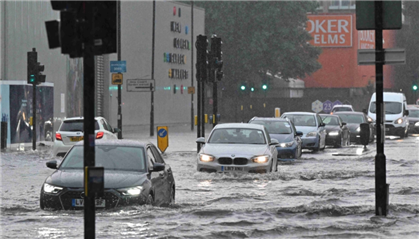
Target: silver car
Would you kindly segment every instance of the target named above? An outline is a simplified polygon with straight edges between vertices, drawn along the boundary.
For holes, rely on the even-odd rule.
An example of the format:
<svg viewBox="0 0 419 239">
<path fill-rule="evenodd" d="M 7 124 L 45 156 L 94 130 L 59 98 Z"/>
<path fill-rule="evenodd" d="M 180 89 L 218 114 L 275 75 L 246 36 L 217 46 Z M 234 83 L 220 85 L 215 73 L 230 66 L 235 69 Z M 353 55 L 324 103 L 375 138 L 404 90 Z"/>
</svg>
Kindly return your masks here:
<svg viewBox="0 0 419 239">
<path fill-rule="evenodd" d="M 211 132 L 207 141 L 202 137 L 197 139 L 197 143 L 204 144 L 197 156 L 197 170 L 201 172 L 238 172 L 261 173 L 265 173 L 277 171 L 277 153 L 276 146 L 279 142 L 275 139 L 271 139 L 266 129 L 263 125 L 243 123 L 228 123 L 226 124 L 218 124 Z"/>
</svg>

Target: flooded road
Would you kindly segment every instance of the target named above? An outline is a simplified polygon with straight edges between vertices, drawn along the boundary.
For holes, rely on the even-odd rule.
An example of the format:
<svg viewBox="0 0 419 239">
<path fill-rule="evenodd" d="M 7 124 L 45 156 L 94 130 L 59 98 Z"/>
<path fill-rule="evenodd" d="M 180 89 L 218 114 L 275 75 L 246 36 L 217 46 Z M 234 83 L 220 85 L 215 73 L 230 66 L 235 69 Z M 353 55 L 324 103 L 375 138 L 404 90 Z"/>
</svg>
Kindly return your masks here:
<svg viewBox="0 0 419 239">
<path fill-rule="evenodd" d="M 318 153 L 304 152 L 301 159 L 291 163 L 278 164 L 278 172 L 266 174 L 212 174 L 196 172 L 196 152 L 170 152 L 165 155 L 166 163 L 172 166 L 176 183 L 176 205 L 168 207 L 137 206 L 96 212 L 96 238 L 103 238 L 403 238 L 419 238 L 419 137 L 410 137 L 405 139 L 388 139 L 385 144 L 385 153 L 387 157 L 387 181 L 390 185 L 389 212 L 388 217 L 375 217 L 375 187 L 374 168 L 375 144 L 368 147 L 369 151 L 362 153 L 362 146 L 352 146 L 340 149 L 328 148 Z M 44 211 L 39 208 L 39 193 L 44 180 L 53 171 L 45 166 L 46 162 L 57 158 L 51 158 L 48 147 L 42 147 L 36 152 L 6 152 L 1 154 L 1 220 L 2 238 L 84 238 L 84 211 Z"/>
</svg>

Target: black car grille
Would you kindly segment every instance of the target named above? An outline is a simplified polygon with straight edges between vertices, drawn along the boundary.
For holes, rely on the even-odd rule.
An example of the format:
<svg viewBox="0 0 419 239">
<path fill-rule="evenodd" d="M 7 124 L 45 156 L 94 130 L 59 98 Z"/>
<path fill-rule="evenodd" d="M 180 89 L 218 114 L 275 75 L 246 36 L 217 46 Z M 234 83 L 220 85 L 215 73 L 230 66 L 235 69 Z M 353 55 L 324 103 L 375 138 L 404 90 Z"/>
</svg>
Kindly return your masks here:
<svg viewBox="0 0 419 239">
<path fill-rule="evenodd" d="M 63 193 L 60 197 L 60 199 L 65 210 L 72 209 L 73 209 L 72 204 L 72 199 L 78 199 L 83 198 L 82 195 L 83 191 L 68 191 Z M 104 194 L 101 198 L 106 200 L 106 208 L 113 208 L 117 206 L 119 199 L 114 193 L 110 192 L 104 192 Z"/>
<path fill-rule="evenodd" d="M 246 165 L 248 163 L 248 159 L 246 158 L 234 158 L 234 159 L 226 157 L 223 157 L 218 159 L 219 164 L 228 165 L 234 164 L 235 165 Z"/>
</svg>

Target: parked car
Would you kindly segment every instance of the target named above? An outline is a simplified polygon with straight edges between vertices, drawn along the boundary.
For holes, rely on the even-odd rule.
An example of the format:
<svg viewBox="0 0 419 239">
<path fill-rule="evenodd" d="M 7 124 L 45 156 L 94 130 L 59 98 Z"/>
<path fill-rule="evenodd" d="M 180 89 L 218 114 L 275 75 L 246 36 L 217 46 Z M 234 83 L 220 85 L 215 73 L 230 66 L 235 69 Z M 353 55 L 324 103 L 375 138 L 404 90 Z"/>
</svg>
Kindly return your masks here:
<svg viewBox="0 0 419 239">
<path fill-rule="evenodd" d="M 331 114 L 332 114 L 336 112 L 348 111 L 352 111 L 353 112 L 354 110 L 352 106 L 353 105 L 335 105 L 332 107 Z"/>
<path fill-rule="evenodd" d="M 325 126 L 327 134 L 326 139 L 326 145 L 337 147 L 348 146 L 350 143 L 350 134 L 345 122 L 342 122 L 341 118 L 340 117 L 336 115 L 324 114 L 320 114 L 321 117 L 326 126 Z"/>
<path fill-rule="evenodd" d="M 149 204 L 163 206 L 175 203 L 175 183 L 171 167 L 164 161 L 160 151 L 151 143 L 144 143 L 128 140 L 107 140 L 105 141 L 97 141 L 95 145 L 95 166 L 100 167 L 104 167 L 104 193 L 102 198 L 96 198 L 96 207 L 108 209 L 123 206 Z M 68 210 L 69 209 L 79 209 L 83 208 L 84 202 L 84 171 L 83 142 L 79 142 L 70 149 L 59 166 L 57 166 L 57 161 L 53 161 L 47 162 L 47 167 L 56 169 L 51 175 L 47 177 L 41 189 L 40 198 L 40 205 L 41 209 L 47 208 Z"/>
<path fill-rule="evenodd" d="M 418 134 L 419 132 L 419 105 L 409 105 L 408 104 L 407 109 L 409 112 L 408 118 L 409 122 L 409 127 L 408 132 L 411 133 Z"/>
<path fill-rule="evenodd" d="M 321 117 L 318 113 L 306 112 L 288 112 L 283 114 L 282 114 L 281 118 L 286 118 L 290 120 L 295 126 L 296 130 L 302 132 L 303 136 L 301 137 L 302 141 L 302 149 L 309 149 L 313 151 L 323 150 L 326 145 L 326 132 L 325 125 L 322 121 Z"/>
<path fill-rule="evenodd" d="M 337 112 L 333 115 L 336 115 L 340 117 L 343 122 L 345 122 L 347 127 L 348 127 L 350 134 L 350 141 L 356 143 L 360 143 L 360 133 L 361 129 L 360 124 L 363 123 L 368 123 L 370 127 L 370 131 L 369 142 L 374 142 L 374 127 L 373 123 L 368 121 L 368 118 L 366 114 L 362 112 Z"/>
<path fill-rule="evenodd" d="M 52 149 L 52 156 L 64 156 L 70 148 L 74 145 L 79 141 L 82 141 L 84 136 L 83 131 L 83 125 L 84 117 L 73 117 L 71 118 L 67 118 L 63 120 L 58 130 L 55 135 L 54 143 Z M 101 117 L 95 117 L 95 131 L 96 139 L 118 139 L 117 134 L 120 130 L 116 128 L 112 128 L 105 118 Z"/>
<path fill-rule="evenodd" d="M 393 92 L 383 92 L 383 98 L 385 113 L 385 135 L 395 135 L 401 138 L 408 137 L 408 130 L 409 124 L 407 107 L 406 98 L 403 93 Z M 368 111 L 368 114 L 375 122 L 376 118 L 376 93 L 374 93 L 371 98 Z"/>
<path fill-rule="evenodd" d="M 210 133 L 207 142 L 204 137 L 198 138 L 196 142 L 204 144 L 200 150 L 197 157 L 197 171 L 202 172 L 238 172 L 261 173 L 268 173 L 277 170 L 277 153 L 276 146 L 279 142 L 275 139 L 271 139 L 266 129 L 263 125 L 243 123 L 226 123 L 216 125 Z"/>
<path fill-rule="evenodd" d="M 304 134 L 296 129 L 292 122 L 286 119 L 279 118 L 255 117 L 248 122 L 250 123 L 263 125 L 267 129 L 271 139 L 276 139 L 280 143 L 276 147 L 278 153 L 277 157 L 279 161 L 280 160 L 287 161 L 287 159 L 297 159 L 301 157 L 302 151 L 302 141 L 300 137 Z"/>
</svg>

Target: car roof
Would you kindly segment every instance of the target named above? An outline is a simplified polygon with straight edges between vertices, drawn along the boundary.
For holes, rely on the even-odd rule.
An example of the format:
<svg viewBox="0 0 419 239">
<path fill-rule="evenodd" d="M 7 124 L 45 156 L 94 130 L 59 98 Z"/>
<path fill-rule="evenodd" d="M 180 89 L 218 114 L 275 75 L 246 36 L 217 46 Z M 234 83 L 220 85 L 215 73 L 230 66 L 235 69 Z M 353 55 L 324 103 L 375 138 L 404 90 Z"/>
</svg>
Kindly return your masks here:
<svg viewBox="0 0 419 239">
<path fill-rule="evenodd" d="M 348 107 L 352 108 L 352 105 L 349 105 L 345 104 L 347 105 L 343 104 L 341 105 L 334 105 L 333 108 L 342 107 Z"/>
<path fill-rule="evenodd" d="M 129 146 L 144 147 L 148 144 L 150 144 L 150 142 L 142 142 L 133 140 L 121 139 L 120 140 L 116 139 L 114 140 L 95 140 L 95 146 Z M 75 144 L 76 145 L 84 145 L 83 142 L 85 141 L 80 141 Z"/>
<path fill-rule="evenodd" d="M 82 116 L 78 116 L 80 117 L 71 117 L 63 119 L 63 121 L 67 121 L 80 120 L 85 118 Z M 100 117 L 95 117 L 95 120 L 103 119 L 103 117 L 102 117 L 98 116 Z"/>
<path fill-rule="evenodd" d="M 291 114 L 306 115 L 315 115 L 318 113 L 312 112 L 287 112 L 282 114 Z"/>
<path fill-rule="evenodd" d="M 359 115 L 366 115 L 362 112 L 348 111 L 337 111 L 339 112 L 335 112 L 332 114 L 337 115 L 344 114 Z"/>
<path fill-rule="evenodd" d="M 257 124 L 241 123 L 223 123 L 221 124 L 217 124 L 215 128 L 213 129 L 228 128 L 237 128 L 254 129 L 259 129 L 263 130 L 265 126 Z"/>
<path fill-rule="evenodd" d="M 290 121 L 287 119 L 282 118 L 270 117 L 254 117 L 250 120 L 258 120 L 273 121 L 288 122 Z"/>
</svg>

